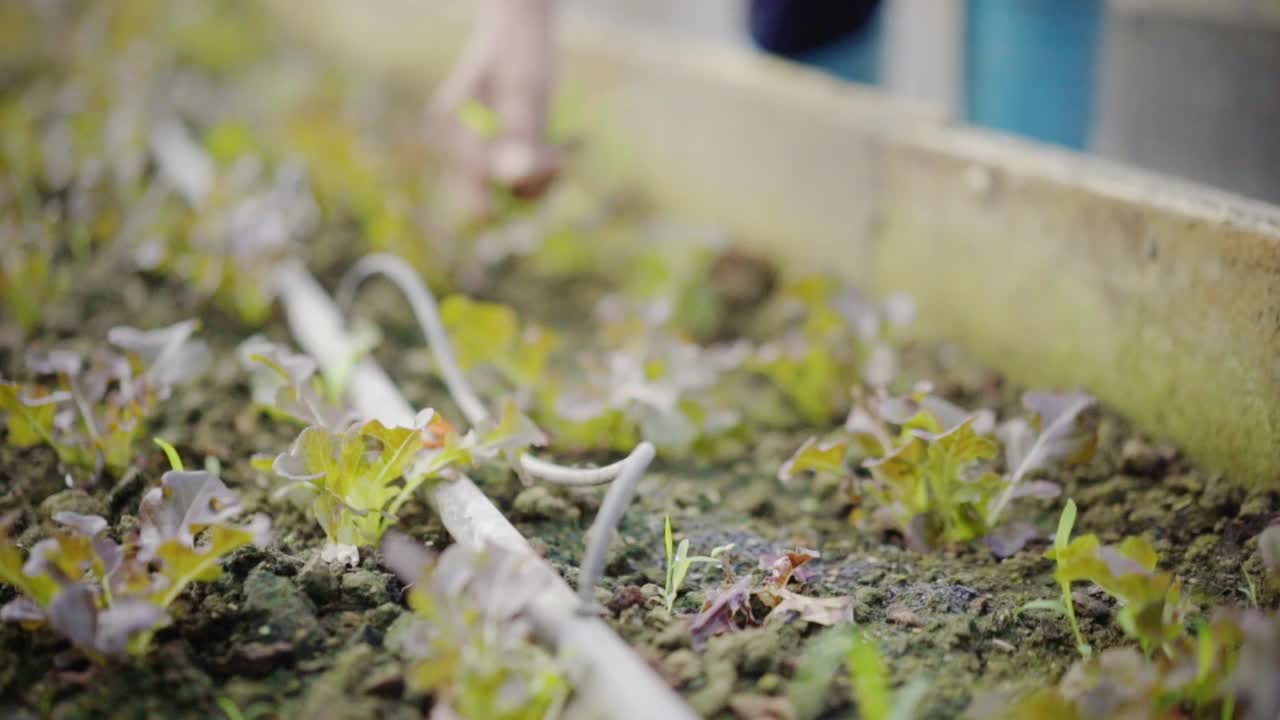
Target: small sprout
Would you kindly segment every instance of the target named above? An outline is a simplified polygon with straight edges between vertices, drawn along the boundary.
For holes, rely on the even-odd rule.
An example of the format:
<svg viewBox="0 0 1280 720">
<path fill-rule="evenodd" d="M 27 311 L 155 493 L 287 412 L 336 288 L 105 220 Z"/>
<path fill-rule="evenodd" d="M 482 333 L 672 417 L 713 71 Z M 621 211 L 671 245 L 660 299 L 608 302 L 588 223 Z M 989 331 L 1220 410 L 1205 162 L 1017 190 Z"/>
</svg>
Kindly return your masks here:
<svg viewBox="0 0 1280 720">
<path fill-rule="evenodd" d="M 868 720 L 909 720 L 917 716 L 917 710 L 928 687 L 927 682 L 918 677 L 904 686 L 895 693 L 890 689 L 888 669 L 875 641 L 865 632 L 855 630 L 846 658 L 846 662 L 854 698 L 861 718 Z"/>
<path fill-rule="evenodd" d="M 1043 601 L 1034 601 L 1025 605 L 1022 609 L 1053 609 L 1064 613 L 1070 624 L 1078 652 L 1084 657 L 1092 656 L 1092 647 L 1085 639 L 1080 629 L 1071 592 L 1071 583 L 1077 579 L 1076 574 L 1071 572 L 1072 564 L 1071 558 L 1075 555 L 1087 555 L 1089 550 L 1097 546 L 1097 537 L 1092 535 L 1072 541 L 1071 536 L 1077 515 L 1077 507 L 1073 499 L 1068 499 L 1059 519 L 1052 549 L 1046 552 L 1045 556 L 1056 560 L 1055 577 L 1061 589 L 1061 603 L 1054 603 Z"/>
<path fill-rule="evenodd" d="M 402 534 L 391 532 L 381 542 L 386 563 L 408 587 L 408 603 L 417 621 L 406 635 L 404 651 L 411 664 L 405 677 L 412 692 L 433 694 L 435 703 L 448 707 L 459 717 L 502 718 L 508 720 L 540 720 L 558 715 L 568 696 L 569 684 L 553 658 L 533 642 L 532 629 L 525 611 L 547 579 L 527 557 L 493 547 L 476 552 L 457 543 L 436 556 Z"/>
<path fill-rule="evenodd" d="M 1238 697 L 1245 699 L 1246 717 L 1272 717 L 1280 706 L 1275 690 L 1276 655 L 1268 658 L 1264 649 L 1258 658 L 1249 656 L 1263 645 L 1274 642 L 1265 628 L 1269 621 L 1258 612 L 1219 613 L 1212 621 L 1199 623 L 1193 633 L 1184 633 L 1174 642 L 1168 644 L 1159 658 L 1148 658 L 1133 647 L 1111 648 L 1096 656 L 1078 660 L 1055 687 L 1037 690 L 1012 703 L 1002 703 L 998 711 L 974 716 L 1045 720 L 1072 720 L 1076 718 L 1159 717 L 1234 718 Z"/>
<path fill-rule="evenodd" d="M 234 550 L 252 544 L 262 547 L 269 541 L 269 520 L 260 514 L 244 525 L 231 523 L 241 511 L 240 500 L 215 477 L 203 472 L 170 471 L 163 476 L 161 485 L 145 494 L 138 515 L 141 526 L 137 538 L 122 546 L 107 536 L 107 522 L 99 517 L 67 512 L 56 513 L 53 519 L 62 527 L 33 547 L 25 560 L 4 527 L 0 527 L 0 580 L 18 588 L 20 596 L 0 609 L 0 619 L 34 627 L 49 624 L 93 659 L 146 652 L 153 632 L 168 622 L 167 608 L 191 582 L 210 582 L 221 577 L 221 561 Z"/>
<path fill-rule="evenodd" d="M 1249 607 L 1255 609 L 1259 607 L 1258 593 L 1257 588 L 1252 576 L 1247 569 L 1242 566 L 1242 574 L 1245 581 L 1245 587 L 1239 588 L 1249 603 Z"/>
<path fill-rule="evenodd" d="M 184 471 L 183 463 L 175 447 L 160 437 L 154 437 L 153 442 L 163 450 L 171 466 L 171 469 L 180 472 Z"/>
<path fill-rule="evenodd" d="M 1139 642 L 1144 652 L 1150 655 L 1154 650 L 1166 648 L 1183 634 L 1183 623 L 1190 609 L 1182 594 L 1181 584 L 1169 574 L 1155 570 L 1158 558 L 1150 542 L 1145 537 L 1127 537 L 1117 546 L 1102 546 L 1096 535 L 1091 534 L 1069 539 L 1075 515 L 1075 504 L 1069 501 L 1061 519 L 1053 548 L 1045 556 L 1056 561 L 1055 576 L 1063 591 L 1062 605 L 1071 623 L 1081 654 L 1088 656 L 1088 651 L 1076 621 L 1070 591 L 1071 583 L 1083 580 L 1093 581 L 1119 602 L 1121 607 L 1115 618 L 1125 634 Z"/>
<path fill-rule="evenodd" d="M 664 520 L 664 544 L 666 555 L 666 583 L 662 596 L 668 613 L 672 612 L 676 598 L 689 570 L 694 563 L 721 563 L 720 555 L 732 549 L 732 545 L 721 546 L 713 549 L 708 556 L 689 556 L 689 539 L 683 539 L 673 551 L 673 532 L 669 514 Z"/>
<path fill-rule="evenodd" d="M 887 720 L 911 720 L 918 717 L 918 708 L 929 685 L 921 678 L 906 684 L 895 693 L 890 686 L 889 670 L 874 640 L 867 631 L 851 624 L 825 631 L 817 636 L 806 646 L 788 691 L 788 696 L 799 720 L 812 720 L 821 714 L 826 694 L 842 663 L 846 668 L 859 718 Z"/>
</svg>

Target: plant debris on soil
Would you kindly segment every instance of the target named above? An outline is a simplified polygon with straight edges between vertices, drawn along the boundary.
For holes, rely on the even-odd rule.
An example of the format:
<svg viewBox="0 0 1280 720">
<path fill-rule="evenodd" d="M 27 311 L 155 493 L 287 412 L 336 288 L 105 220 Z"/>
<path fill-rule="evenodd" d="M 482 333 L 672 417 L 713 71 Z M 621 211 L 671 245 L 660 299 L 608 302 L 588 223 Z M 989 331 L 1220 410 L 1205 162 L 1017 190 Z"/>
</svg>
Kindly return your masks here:
<svg viewBox="0 0 1280 720">
<path fill-rule="evenodd" d="M 440 308 L 468 377 L 493 408 L 508 400 L 546 431 L 548 453 L 581 464 L 609 464 L 642 439 L 660 447 L 612 541 L 596 598 L 609 625 L 703 716 L 750 718 L 880 717 L 876 698 L 911 706 L 910 717 L 1208 717 L 1262 717 L 1280 701 L 1264 689 L 1280 673 L 1277 568 L 1280 495 L 1195 468 L 1174 446 L 1143 435 L 1107 408 L 1088 408 L 1092 453 L 1062 452 L 1039 468 L 999 523 L 965 522 L 975 533 L 922 527 L 951 506 L 890 518 L 875 493 L 909 446 L 943 448 L 954 427 L 935 406 L 932 428 L 890 419 L 892 448 L 860 450 L 849 411 L 886 398 L 935 398 L 961 410 L 969 425 L 1022 418 L 1031 433 L 1048 432 L 1023 403 L 1024 391 L 947 344 L 909 340 L 909 299 L 868 300 L 830 278 L 797 278 L 708 229 L 686 225 L 570 163 L 558 187 L 539 204 L 503 197 L 501 216 L 457 232 L 437 210 L 436 155 L 418 122 L 427 90 L 351 73 L 300 41 L 275 42 L 278 19 L 252 3 L 144 0 L 46 3 L 32 0 L 0 6 L 0 380 L 55 392 L 32 354 L 64 349 L 99 358 L 115 328 L 162 329 L 196 317 L 209 362 L 201 374 L 149 398 L 122 450 L 96 463 L 91 437 L 74 453 L 21 437 L 11 421 L 0 441 L 0 538 L 27 553 L 80 516 L 103 517 L 111 542 L 148 544 L 147 498 L 157 498 L 172 461 L 151 438 L 172 442 L 181 464 L 223 482 L 244 516 L 270 515 L 271 543 L 239 542 L 207 580 L 183 585 L 141 652 L 111 659 L 80 651 L 54 630 L 0 622 L 0 713 L 7 717 L 421 717 L 446 703 L 481 717 L 542 717 L 570 695 L 536 649 L 520 657 L 539 684 L 515 714 L 485 714 L 466 704 L 502 685 L 461 684 L 423 659 L 423 621 L 464 625 L 467 598 L 404 584 L 424 567 L 404 567 L 405 546 L 364 542 L 352 566 L 321 559 L 329 526 L 271 470 L 270 458 L 288 452 L 302 427 L 265 404 L 241 355 L 253 334 L 288 347 L 288 332 L 269 295 L 272 263 L 300 257 L 330 286 L 366 251 L 401 255 L 445 298 Z M 1071 537 L 1094 535 L 1104 550 L 1143 536 L 1190 608 L 1167 645 L 1140 649 L 1106 580 L 1068 582 L 1072 607 L 1093 657 L 1083 662 L 1070 623 L 1047 606 L 1063 597 L 1055 560 L 1046 557 L 1067 498 L 1079 508 Z M 526 484 L 508 466 L 491 462 L 472 471 L 481 488 L 573 586 L 604 488 Z M 456 424 L 463 419 L 401 298 L 375 282 L 356 301 L 361 321 L 380 328 L 367 347 L 414 404 Z M 378 537 L 387 526 L 438 552 L 451 541 L 420 492 L 364 527 Z M 990 446 L 953 478 L 968 493 L 978 472 L 994 483 L 1013 473 L 992 428 L 971 433 Z M 1176 675 L 1181 644 L 1199 641 L 1203 704 Z M 1220 636 L 1205 631 L 1218 610 L 1257 610 Z M 1124 698 L 1104 682 L 1106 674 L 1152 678 Z M 16 587 L 0 582 L 0 606 L 20 598 Z M 454 551 L 432 567 L 477 563 Z M 122 390 L 114 379 L 101 387 L 104 406 Z M 690 561 L 676 580 L 667 568 L 675 556 Z M 1210 674 L 1213 653 L 1232 658 Z M 320 383 L 340 395 L 342 377 Z M 819 453 L 799 464 L 799 447 Z"/>
</svg>

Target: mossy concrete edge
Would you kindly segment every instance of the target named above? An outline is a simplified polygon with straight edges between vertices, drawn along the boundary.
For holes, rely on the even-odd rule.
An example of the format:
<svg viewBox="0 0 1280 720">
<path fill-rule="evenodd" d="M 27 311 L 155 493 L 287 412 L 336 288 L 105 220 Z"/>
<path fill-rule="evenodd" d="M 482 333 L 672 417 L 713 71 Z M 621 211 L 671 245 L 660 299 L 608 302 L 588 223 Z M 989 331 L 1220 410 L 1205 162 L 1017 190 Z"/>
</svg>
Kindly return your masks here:
<svg viewBox="0 0 1280 720">
<path fill-rule="evenodd" d="M 924 334 L 952 338 L 1020 383 L 1036 386 L 1085 388 L 1152 434 L 1173 439 L 1201 464 L 1248 483 L 1280 484 L 1280 254 L 1280 214 L 1274 208 L 1114 166 L 971 131 L 942 130 L 886 147 L 872 277 L 878 290 L 905 290 L 917 297 Z"/>
</svg>

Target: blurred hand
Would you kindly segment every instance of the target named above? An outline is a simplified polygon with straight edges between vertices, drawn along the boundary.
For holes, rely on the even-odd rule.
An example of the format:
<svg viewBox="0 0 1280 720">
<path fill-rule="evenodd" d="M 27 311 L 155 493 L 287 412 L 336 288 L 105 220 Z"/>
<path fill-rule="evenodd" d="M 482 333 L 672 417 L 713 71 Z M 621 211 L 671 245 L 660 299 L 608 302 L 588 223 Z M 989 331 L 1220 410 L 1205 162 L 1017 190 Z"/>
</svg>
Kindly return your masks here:
<svg viewBox="0 0 1280 720">
<path fill-rule="evenodd" d="M 472 34 L 456 66 L 434 96 L 429 109 L 430 133 L 447 155 L 454 184 L 467 211 L 482 214 L 489 210 L 491 186 L 505 187 L 520 197 L 537 197 L 552 183 L 560 167 L 560 153 L 546 139 L 547 109 L 553 84 L 554 0 L 483 0 Z"/>
</svg>

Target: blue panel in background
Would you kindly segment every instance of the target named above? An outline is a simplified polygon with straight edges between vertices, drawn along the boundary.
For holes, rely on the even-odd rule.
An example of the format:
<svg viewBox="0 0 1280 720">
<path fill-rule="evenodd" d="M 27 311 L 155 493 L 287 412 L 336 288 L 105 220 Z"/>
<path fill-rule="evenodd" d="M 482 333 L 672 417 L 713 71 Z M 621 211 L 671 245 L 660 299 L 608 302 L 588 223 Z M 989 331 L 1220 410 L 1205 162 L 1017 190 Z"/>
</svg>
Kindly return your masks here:
<svg viewBox="0 0 1280 720">
<path fill-rule="evenodd" d="M 1076 149 L 1086 148 L 1093 122 L 1097 48 L 1101 34 L 1103 0 L 969 0 L 966 46 L 967 116 L 969 122 Z"/>
</svg>

